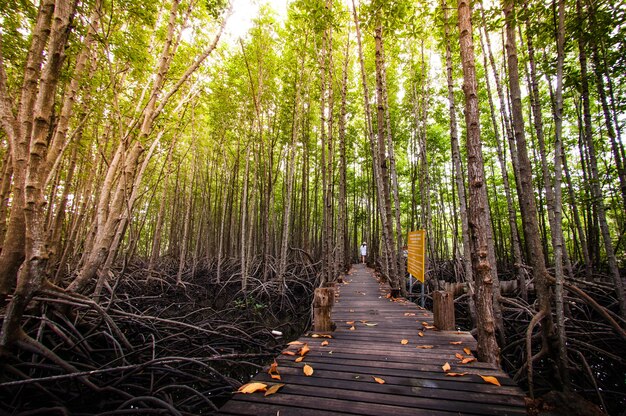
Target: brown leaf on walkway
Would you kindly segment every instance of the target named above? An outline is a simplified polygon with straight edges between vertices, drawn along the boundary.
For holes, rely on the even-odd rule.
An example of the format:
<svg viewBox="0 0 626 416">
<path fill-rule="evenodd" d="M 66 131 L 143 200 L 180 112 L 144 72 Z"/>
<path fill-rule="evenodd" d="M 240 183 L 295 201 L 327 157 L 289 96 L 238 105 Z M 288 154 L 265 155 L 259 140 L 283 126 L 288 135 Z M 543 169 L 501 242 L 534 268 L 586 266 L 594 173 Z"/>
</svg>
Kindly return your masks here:
<svg viewBox="0 0 626 416">
<path fill-rule="evenodd" d="M 486 382 L 497 386 L 501 386 L 501 385 L 496 377 L 490 376 L 486 376 L 478 375 Z"/>
<path fill-rule="evenodd" d="M 447 361 L 442 367 L 442 368 L 444 372 L 448 372 L 451 368 L 450 364 Z"/>
<path fill-rule="evenodd" d="M 464 351 L 466 355 L 471 355 L 471 351 L 470 349 L 466 347 L 466 348 L 463 349 L 463 351 Z"/>
<path fill-rule="evenodd" d="M 387 299 L 391 298 L 391 294 L 389 292 L 386 296 Z"/>
<path fill-rule="evenodd" d="M 253 383 L 248 383 L 241 386 L 238 390 L 238 392 L 246 394 L 250 394 L 255 392 L 258 391 L 264 391 L 267 389 L 267 385 L 263 383 L 257 382 L 251 382 Z"/>
<path fill-rule="evenodd" d="M 297 363 L 301 362 L 302 360 L 303 362 L 304 357 L 302 356 L 295 359 L 296 364 Z"/>
<path fill-rule="evenodd" d="M 298 352 L 299 355 L 303 357 L 304 356 L 310 351 L 310 347 L 309 349 L 308 344 L 305 343 L 300 349 Z"/>
<path fill-rule="evenodd" d="M 369 327 L 373 327 L 379 325 L 376 323 L 371 323 L 368 322 L 364 323 L 364 324 Z"/>
<path fill-rule="evenodd" d="M 465 358 L 459 363 L 464 364 L 465 364 L 476 361 L 476 358 L 472 357 L 467 357 L 469 358 Z"/>
<path fill-rule="evenodd" d="M 314 372 L 313 368 L 307 364 L 303 366 L 303 371 L 306 376 L 312 376 Z"/>
<path fill-rule="evenodd" d="M 465 359 L 464 358 L 461 354 L 457 353 L 456 352 L 455 356 L 457 359 L 461 360 Z"/>
<path fill-rule="evenodd" d="M 461 345 L 462 343 L 462 341 L 451 341 L 450 344 L 453 345 Z"/>
<path fill-rule="evenodd" d="M 432 345 L 422 345 L 415 347 L 418 349 L 431 349 L 435 347 Z"/>
<path fill-rule="evenodd" d="M 435 329 L 436 327 L 432 325 L 426 325 L 425 324 L 424 329 Z"/>
<path fill-rule="evenodd" d="M 418 332 L 418 336 L 423 337 L 424 335 L 424 333 L 420 331 Z"/>
<path fill-rule="evenodd" d="M 327 334 L 318 334 L 316 333 L 311 335 L 312 338 L 329 338 L 329 339 L 333 338 L 331 335 Z"/>
<path fill-rule="evenodd" d="M 416 316 L 416 315 L 415 313 L 411 313 L 407 312 L 408 313 L 404 313 L 404 316 Z"/>
<path fill-rule="evenodd" d="M 445 374 L 446 376 L 455 377 L 459 377 L 464 376 L 468 374 L 467 372 L 457 373 L 453 372 L 449 372 Z"/>
<path fill-rule="evenodd" d="M 401 344 L 404 345 L 408 344 L 410 342 L 406 339 L 402 339 L 404 340 L 401 340 Z"/>
<path fill-rule="evenodd" d="M 424 326 L 428 326 L 429 324 L 426 322 L 422 321 L 422 325 Z"/>
<path fill-rule="evenodd" d="M 302 345 L 303 343 L 299 341 L 293 341 L 291 342 L 290 342 L 286 345 Z"/>
<path fill-rule="evenodd" d="M 353 330 L 352 331 L 356 329 L 354 325 L 350 327 L 349 330 Z"/>
<path fill-rule="evenodd" d="M 380 384 L 384 384 L 385 382 L 385 380 L 381 378 L 375 377 L 372 378 L 376 381 L 376 382 Z"/>
<path fill-rule="evenodd" d="M 346 324 L 351 325 L 352 325 L 356 322 L 352 321 L 346 321 Z"/>
<path fill-rule="evenodd" d="M 292 351 L 283 351 L 282 353 L 283 355 L 294 356 L 296 355 L 296 353 Z"/>
<path fill-rule="evenodd" d="M 322 346 L 327 346 L 329 345 L 329 341 L 324 341 L 319 345 Z"/>
<path fill-rule="evenodd" d="M 268 373 L 271 377 L 272 379 L 281 380 L 280 374 L 279 373 L 277 369 L 278 365 L 278 364 L 275 360 L 271 365 L 268 371 Z"/>
<path fill-rule="evenodd" d="M 268 396 L 274 394 L 281 388 L 286 384 L 276 384 L 274 385 L 273 385 L 268 389 L 264 395 L 264 396 Z"/>
</svg>

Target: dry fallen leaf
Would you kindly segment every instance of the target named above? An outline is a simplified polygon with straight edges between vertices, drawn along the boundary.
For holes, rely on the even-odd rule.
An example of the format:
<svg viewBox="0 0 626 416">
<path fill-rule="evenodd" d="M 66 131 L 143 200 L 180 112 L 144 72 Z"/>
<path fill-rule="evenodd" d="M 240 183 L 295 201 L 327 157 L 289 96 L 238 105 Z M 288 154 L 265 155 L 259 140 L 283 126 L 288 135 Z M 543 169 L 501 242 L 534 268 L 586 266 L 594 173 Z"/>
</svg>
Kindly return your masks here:
<svg viewBox="0 0 626 416">
<path fill-rule="evenodd" d="M 312 338 L 332 338 L 332 336 L 328 334 L 318 334 L 316 333 L 311 335 Z"/>
<path fill-rule="evenodd" d="M 457 353 L 456 352 L 455 356 L 457 359 L 461 360 L 465 359 L 464 358 L 461 354 Z"/>
<path fill-rule="evenodd" d="M 351 330 L 352 330 L 352 331 L 356 329 L 355 326 L 352 326 L 348 329 Z"/>
<path fill-rule="evenodd" d="M 408 313 L 404 313 L 404 316 L 416 316 L 416 315 L 415 313 L 411 313 L 407 312 Z"/>
<path fill-rule="evenodd" d="M 281 380 L 280 374 L 279 373 L 277 369 L 278 365 L 278 364 L 275 360 L 271 365 L 268 371 L 268 373 L 271 377 L 272 379 Z"/>
<path fill-rule="evenodd" d="M 306 376 L 312 376 L 314 372 L 313 368 L 307 364 L 303 366 L 303 371 Z"/>
<path fill-rule="evenodd" d="M 302 356 L 306 355 L 310 350 L 310 347 L 309 349 L 308 344 L 304 344 L 298 352 L 299 355 Z"/>
<path fill-rule="evenodd" d="M 268 389 L 264 395 L 264 396 L 268 396 L 274 394 L 281 388 L 286 384 L 275 384 Z"/>
<path fill-rule="evenodd" d="M 329 342 L 328 341 L 324 341 L 319 345 L 324 346 L 330 345 L 329 344 Z"/>
<path fill-rule="evenodd" d="M 428 326 L 429 324 L 426 322 L 422 322 L 423 327 L 424 326 Z"/>
<path fill-rule="evenodd" d="M 468 374 L 467 372 L 457 373 L 453 372 L 449 372 L 445 374 L 446 376 L 457 377 L 466 376 L 464 375 Z"/>
<path fill-rule="evenodd" d="M 501 386 L 501 385 L 496 377 L 490 376 L 486 376 L 478 375 L 486 382 L 494 385 Z"/>
<path fill-rule="evenodd" d="M 432 345 L 419 345 L 421 346 L 417 346 L 416 348 L 421 349 L 431 349 L 435 347 Z"/>
<path fill-rule="evenodd" d="M 381 378 L 375 377 L 372 378 L 376 381 L 376 382 L 380 384 L 384 384 L 385 382 L 385 380 Z"/>
<path fill-rule="evenodd" d="M 290 342 L 286 345 L 302 345 L 303 343 L 299 341 L 293 341 L 291 342 Z"/>
<path fill-rule="evenodd" d="M 467 357 L 469 358 L 465 358 L 459 363 L 464 364 L 466 364 L 471 362 L 476 361 L 476 358 L 472 357 Z"/>
<path fill-rule="evenodd" d="M 471 355 L 471 351 L 470 349 L 466 347 L 466 348 L 463 349 L 463 351 L 464 351 L 466 355 Z"/>
<path fill-rule="evenodd" d="M 365 324 L 369 321 L 366 320 L 360 320 L 361 323 Z"/>
<path fill-rule="evenodd" d="M 297 363 L 301 362 L 304 358 L 303 356 L 296 358 L 295 361 Z"/>
<path fill-rule="evenodd" d="M 461 345 L 462 343 L 462 341 L 451 341 L 450 344 L 455 345 Z"/>
<path fill-rule="evenodd" d="M 420 331 L 418 332 L 418 336 L 423 337 L 424 335 L 424 333 Z"/>
<path fill-rule="evenodd" d="M 391 294 L 389 292 L 386 296 L 386 298 L 389 298 L 387 299 L 391 298 Z"/>
<path fill-rule="evenodd" d="M 436 327 L 432 325 L 426 325 L 425 324 L 424 329 L 435 329 Z"/>
<path fill-rule="evenodd" d="M 403 339 L 402 341 L 401 339 L 401 344 L 404 345 L 408 344 L 409 341 L 407 339 Z"/>
<path fill-rule="evenodd" d="M 365 325 L 369 327 L 373 327 L 379 325 L 376 323 L 365 323 Z"/>
<path fill-rule="evenodd" d="M 451 368 L 451 367 L 447 361 L 442 367 L 442 368 L 444 372 L 448 372 Z"/>
<path fill-rule="evenodd" d="M 267 389 L 267 385 L 263 383 L 257 382 L 251 382 L 253 383 L 248 383 L 241 386 L 238 390 L 238 392 L 242 393 L 247 394 L 253 393 L 257 391 L 264 391 Z"/>
<path fill-rule="evenodd" d="M 296 353 L 292 351 L 283 351 L 282 353 L 283 355 L 294 356 L 296 355 Z"/>
<path fill-rule="evenodd" d="M 351 325 L 355 324 L 354 323 L 354 321 L 346 321 L 346 324 Z"/>
</svg>

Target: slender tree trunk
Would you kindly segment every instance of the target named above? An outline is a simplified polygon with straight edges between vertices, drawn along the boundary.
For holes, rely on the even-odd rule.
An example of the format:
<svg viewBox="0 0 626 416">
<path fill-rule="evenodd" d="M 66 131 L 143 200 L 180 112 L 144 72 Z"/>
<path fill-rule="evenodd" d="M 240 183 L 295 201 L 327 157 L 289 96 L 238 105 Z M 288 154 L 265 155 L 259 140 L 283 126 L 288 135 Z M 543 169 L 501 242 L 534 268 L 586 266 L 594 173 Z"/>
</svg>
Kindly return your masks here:
<svg viewBox="0 0 626 416">
<path fill-rule="evenodd" d="M 11 186 L 13 175 L 13 166 L 10 146 L 4 156 L 2 166 L 2 174 L 0 178 L 0 244 L 3 244 L 7 229 L 7 216 L 9 200 L 10 200 Z M 2 248 L 0 245 L 0 252 Z M 0 290 L 0 296 L 2 293 Z"/>
<path fill-rule="evenodd" d="M 247 233 L 247 228 L 248 200 L 249 164 L 251 143 L 249 144 L 245 156 L 245 169 L 243 175 L 243 184 L 242 195 L 241 212 L 240 231 L 241 235 L 240 240 L 240 252 L 241 274 L 241 290 L 245 293 L 247 290 L 248 268 L 247 261 L 246 244 L 247 240 L 250 236 Z"/>
<path fill-rule="evenodd" d="M 398 261 L 397 257 L 398 253 L 394 248 L 393 240 L 394 234 L 391 200 L 389 164 L 387 154 L 391 155 L 391 151 L 387 147 L 387 138 L 385 132 L 385 108 L 387 105 L 384 98 L 383 89 L 384 82 L 383 75 L 384 67 L 382 30 L 382 24 L 379 23 L 375 29 L 375 41 L 376 49 L 375 53 L 376 73 L 377 118 L 377 129 L 378 159 L 381 177 L 383 202 L 385 206 L 384 215 L 382 219 L 382 225 L 386 230 L 384 238 L 386 239 L 385 246 L 390 276 L 389 277 L 392 288 L 397 289 L 401 288 L 398 272 Z"/>
<path fill-rule="evenodd" d="M 349 249 L 348 219 L 347 204 L 347 171 L 346 148 L 346 125 L 347 103 L 348 67 L 350 60 L 350 43 L 348 38 L 346 46 L 342 76 L 341 99 L 340 113 L 338 123 L 339 145 L 339 176 L 338 215 L 337 225 L 338 229 L 337 234 L 337 241 L 338 252 L 337 257 L 341 273 L 348 271 L 350 262 Z"/>
<path fill-rule="evenodd" d="M 163 225 L 165 217 L 165 211 L 168 204 L 168 193 L 170 181 L 171 168 L 173 151 L 176 141 L 174 138 L 169 147 L 168 152 L 163 170 L 164 172 L 164 182 L 155 226 L 153 236 L 152 246 L 148 266 L 148 279 L 154 270 L 154 266 L 161 252 L 161 241 L 163 230 Z"/>
<path fill-rule="evenodd" d="M 584 134 L 583 135 L 589 158 L 588 162 L 590 170 L 590 185 L 594 211 L 595 210 L 599 224 L 609 267 L 614 283 L 617 297 L 620 308 L 620 316 L 626 320 L 626 295 L 624 291 L 624 285 L 620 275 L 617 263 L 609 228 L 606 217 L 606 211 L 600 181 L 598 170 L 598 164 L 592 130 L 592 126 L 587 73 L 587 65 L 584 40 L 580 37 L 579 42 L 579 55 L 581 70 L 581 93 L 583 104 Z M 580 2 L 577 4 L 580 16 L 581 12 Z"/>
<path fill-rule="evenodd" d="M 401 211 L 397 170 L 393 137 L 392 133 L 390 109 L 387 88 L 387 76 L 385 64 L 385 59 L 384 44 L 381 31 L 380 47 L 381 67 L 382 101 L 384 105 L 385 126 L 387 151 L 389 155 L 389 169 L 391 177 L 391 186 L 393 195 L 395 228 L 396 234 L 396 255 L 398 279 L 402 294 L 406 296 L 405 272 L 406 274 L 406 259 L 402 256 L 404 241 L 401 220 Z"/>
<path fill-rule="evenodd" d="M 521 247 L 517 225 L 517 214 L 510 186 L 508 169 L 504 150 L 503 152 L 496 116 L 496 112 L 493 100 L 491 87 L 487 71 L 485 71 L 485 80 L 488 96 L 492 123 L 494 130 L 498 160 L 502 176 L 507 204 L 507 209 L 508 219 L 511 237 L 511 246 L 513 254 L 514 266 L 515 273 L 518 281 L 521 297 L 526 301 L 528 297 L 526 283 L 526 274 L 523 265 L 523 260 Z M 487 61 L 487 56 L 481 35 L 480 37 L 485 68 L 488 68 Z M 482 19 L 485 38 L 489 37 L 485 25 L 484 11 L 481 6 Z M 493 74 L 498 78 L 497 74 Z"/>
<path fill-rule="evenodd" d="M 370 106 L 369 89 L 367 83 L 366 70 L 364 62 L 360 28 L 357 12 L 354 0 L 352 0 L 353 11 L 353 15 L 357 37 L 358 53 L 360 65 L 363 90 L 364 108 L 366 123 L 365 128 L 369 143 L 372 157 L 372 175 L 375 182 L 376 194 L 376 199 L 379 212 L 381 218 L 387 218 L 386 209 L 384 202 L 382 174 L 380 172 L 379 154 L 377 147 L 372 125 L 372 119 Z M 383 237 L 384 252 L 388 252 L 391 248 L 389 244 L 392 242 L 392 237 L 387 235 L 387 228 L 383 227 L 382 231 Z M 373 240 L 370 248 L 371 258 L 375 260 L 376 246 L 378 242 Z M 392 272 L 385 270 L 388 278 Z M 385 262 L 384 266 L 386 270 L 389 265 Z M 378 234 L 373 231 L 372 238 Z"/>
<path fill-rule="evenodd" d="M 558 346 L 561 376 L 566 389 L 570 389 L 570 380 L 568 368 L 568 360 L 566 346 L 565 314 L 564 305 L 564 286 L 565 277 L 563 266 L 563 245 L 564 241 L 562 227 L 562 194 L 561 190 L 562 174 L 561 160 L 563 120 L 563 70 L 565 55 L 564 47 L 565 41 L 565 0 L 558 0 L 557 51 L 557 73 L 555 99 L 555 141 L 554 164 L 554 221 L 552 233 L 552 238 L 555 261 L 555 275 L 556 279 L 555 292 L 557 327 L 557 332 L 559 339 Z"/>
<path fill-rule="evenodd" d="M 478 355 L 480 360 L 493 363 L 500 363 L 500 351 L 496 339 L 496 326 L 493 308 L 493 275 L 496 265 L 491 263 L 489 242 L 493 238 L 488 212 L 488 199 L 484 176 L 484 170 L 480 132 L 480 118 L 478 104 L 477 88 L 471 17 L 471 7 L 468 1 L 460 0 L 458 4 L 460 46 L 464 78 L 465 114 L 467 128 L 468 176 L 469 188 L 468 217 L 473 269 L 476 288 L 476 297 L 478 340 Z"/>
<path fill-rule="evenodd" d="M 519 195 L 525 239 L 529 253 L 530 262 L 535 280 L 535 285 L 539 306 L 539 314 L 544 315 L 542 330 L 544 341 L 542 348 L 548 348 L 548 353 L 554 357 L 558 356 L 558 338 L 555 339 L 555 330 L 551 312 L 552 296 L 550 291 L 549 276 L 546 267 L 540 236 L 534 193 L 531 164 L 528 155 L 524 126 L 518 66 L 517 49 L 515 31 L 515 14 L 513 0 L 503 0 L 505 19 L 507 61 L 509 73 L 509 88 L 511 96 L 513 122 L 513 126 L 519 158 L 519 178 L 520 190 Z M 532 369 L 532 361 L 527 362 L 531 395 L 533 390 Z"/>
<path fill-rule="evenodd" d="M 450 133 L 452 157 L 455 176 L 456 189 L 459 201 L 459 211 L 461 222 L 461 226 L 463 245 L 463 266 L 465 278 L 469 289 L 469 294 L 470 312 L 472 316 L 472 320 L 476 326 L 476 312 L 474 283 L 472 264 L 470 234 L 468 218 L 468 214 L 465 185 L 462 172 L 461 159 L 458 138 L 458 134 L 456 114 L 456 106 L 454 94 L 453 66 L 450 42 L 450 31 L 448 17 L 448 6 L 446 0 L 442 0 L 441 5 L 444 18 L 444 35 L 446 54 L 446 67 L 450 124 Z"/>
</svg>

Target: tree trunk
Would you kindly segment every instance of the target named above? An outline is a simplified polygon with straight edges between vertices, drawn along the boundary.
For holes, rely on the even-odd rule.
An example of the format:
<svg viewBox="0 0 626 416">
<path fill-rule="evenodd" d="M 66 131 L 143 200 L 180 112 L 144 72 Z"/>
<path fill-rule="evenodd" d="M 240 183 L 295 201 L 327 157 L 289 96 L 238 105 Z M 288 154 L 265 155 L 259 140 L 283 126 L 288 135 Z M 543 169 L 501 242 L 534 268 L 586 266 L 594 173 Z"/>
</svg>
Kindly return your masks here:
<svg viewBox="0 0 626 416">
<path fill-rule="evenodd" d="M 348 39 L 346 46 L 342 76 L 340 113 L 338 123 L 339 145 L 339 194 L 338 196 L 337 241 L 338 252 L 337 257 L 340 268 L 340 273 L 344 273 L 349 270 L 350 265 L 349 254 L 348 218 L 347 207 L 347 171 L 346 148 L 346 125 L 347 103 L 348 67 L 350 60 L 350 44 Z"/>
<path fill-rule="evenodd" d="M 521 297 L 526 301 L 528 297 L 526 283 L 526 273 L 523 264 L 523 260 L 521 247 L 517 225 L 517 211 L 514 204 L 509 180 L 509 176 L 505 153 L 502 148 L 496 115 L 495 107 L 493 101 L 491 86 L 488 77 L 488 71 L 485 71 L 485 80 L 489 101 L 491 118 L 495 136 L 497 156 L 502 176 L 507 206 L 508 219 L 511 237 L 511 246 L 513 254 L 514 268 L 519 285 Z M 487 61 L 487 57 L 481 35 L 480 37 L 485 68 L 488 68 Z M 481 6 L 481 12 L 485 39 L 489 37 L 486 29 L 484 11 Z M 495 78 L 499 79 L 498 73 L 494 73 Z M 492 64 L 492 69 L 496 67 Z"/>
<path fill-rule="evenodd" d="M 3 58 L 0 51 L 0 118 L 3 128 L 9 140 L 13 173 L 12 202 L 8 223 L 0 257 L 0 296 L 9 295 L 15 286 L 18 270 L 25 257 L 25 246 L 26 242 L 25 229 L 25 189 L 26 175 L 33 125 L 33 113 L 38 94 L 37 90 L 40 83 L 41 70 L 44 60 L 44 53 L 51 31 L 53 13 L 55 9 L 55 1 L 51 0 L 41 1 L 25 66 L 24 75 L 18 107 L 17 118 L 13 113 L 13 105 L 7 89 L 7 76 Z"/>
<path fill-rule="evenodd" d="M 579 56 L 581 68 L 581 93 L 583 104 L 584 134 L 583 135 L 589 158 L 588 162 L 590 170 L 590 183 L 593 205 L 599 224 L 609 267 L 614 283 L 617 297 L 620 309 L 620 316 L 626 320 L 626 295 L 624 291 L 624 285 L 620 275 L 617 263 L 609 228 L 606 217 L 606 211 L 600 181 L 598 170 L 598 164 L 593 137 L 587 73 L 587 66 L 586 55 L 584 49 L 585 43 L 581 37 L 579 40 Z M 581 10 L 579 2 L 577 2 L 579 13 L 581 15 Z"/>
<path fill-rule="evenodd" d="M 506 40 L 507 62 L 509 73 L 509 88 L 511 96 L 513 121 L 513 126 L 519 159 L 519 196 L 525 239 L 529 253 L 530 264 L 532 268 L 535 282 L 535 287 L 538 299 L 539 313 L 544 316 L 543 321 L 542 334 L 544 338 L 543 348 L 548 348 L 548 353 L 553 357 L 558 357 L 558 339 L 555 339 L 555 330 L 551 312 L 552 297 L 549 286 L 549 277 L 545 262 L 540 235 L 534 193 L 531 164 L 528 156 L 527 145 L 525 136 L 518 66 L 517 49 L 515 31 L 515 14 L 513 0 L 503 0 L 506 26 Z M 532 362 L 528 363 L 529 374 L 532 374 Z M 532 393 L 532 380 L 529 376 L 530 389 Z"/>
<path fill-rule="evenodd" d="M 563 267 L 563 247 L 564 241 L 562 227 L 562 193 L 561 189 L 562 175 L 561 160 L 563 120 L 563 70 L 565 55 L 564 49 L 565 39 L 565 7 L 564 0 L 558 0 L 557 51 L 557 73 L 555 99 L 555 141 L 554 164 L 554 221 L 552 233 L 552 238 L 555 261 L 555 275 L 556 279 L 555 292 L 557 327 L 557 333 L 559 338 L 558 349 L 558 355 L 560 363 L 559 368 L 565 388 L 569 389 L 571 384 L 569 375 L 566 343 L 564 297 L 564 286 L 565 277 Z"/>
<path fill-rule="evenodd" d="M 398 274 L 398 252 L 394 248 L 393 238 L 394 236 L 390 184 L 390 177 L 387 153 L 391 156 L 391 151 L 387 147 L 385 129 L 385 108 L 387 105 L 384 98 L 383 89 L 384 81 L 383 77 L 384 65 L 383 52 L 382 25 L 380 22 L 375 29 L 375 41 L 376 49 L 375 53 L 376 73 L 377 119 L 377 141 L 378 159 L 383 202 L 385 207 L 384 216 L 381 216 L 382 226 L 387 230 L 384 235 L 385 241 L 385 250 L 387 254 L 387 258 L 390 276 L 389 277 L 392 289 L 400 289 L 400 277 Z"/>
<path fill-rule="evenodd" d="M 45 188 L 46 172 L 44 168 L 46 152 L 48 151 L 48 136 L 55 102 L 54 97 L 60 78 L 62 65 L 65 59 L 65 47 L 68 41 L 70 24 L 74 10 L 71 1 L 59 1 L 54 7 L 46 61 L 42 72 L 36 99 L 33 106 L 31 132 L 26 143 L 28 154 L 24 176 L 24 221 L 25 229 L 24 264 L 19 269 L 16 288 L 5 315 L 0 336 L 0 346 L 7 347 L 21 336 L 21 320 L 25 309 L 31 299 L 41 287 L 46 279 L 47 263 L 49 256 L 46 238 L 45 221 L 47 203 L 44 196 Z M 12 236 L 7 233 L 7 239 Z"/>
<path fill-rule="evenodd" d="M 468 175 L 469 189 L 468 216 L 473 270 L 476 288 L 476 298 L 478 338 L 478 355 L 480 360 L 492 363 L 499 363 L 500 359 L 499 355 L 500 351 L 496 339 L 496 328 L 493 310 L 493 280 L 492 273 L 497 265 L 491 263 L 489 252 L 489 243 L 492 238 L 492 232 L 489 216 L 487 191 L 484 181 L 484 170 L 480 132 L 480 118 L 478 105 L 477 88 L 471 17 L 471 7 L 468 1 L 460 0 L 458 4 L 460 47 L 464 79 L 463 89 L 465 96 L 465 116 L 467 128 Z"/>
<path fill-rule="evenodd" d="M 450 124 L 450 133 L 452 157 L 455 174 L 455 179 L 456 189 L 459 200 L 459 212 L 461 220 L 461 226 L 463 245 L 463 256 L 462 260 L 465 278 L 465 280 L 468 284 L 469 294 L 470 311 L 474 325 L 476 325 L 476 313 L 474 283 L 472 264 L 470 236 L 465 184 L 464 182 L 458 138 L 457 122 L 456 117 L 456 106 L 454 94 L 453 66 L 450 42 L 450 31 L 448 17 L 448 6 L 446 0 L 442 0 L 441 4 L 444 20 L 444 37 L 446 53 L 446 67 Z"/>
</svg>

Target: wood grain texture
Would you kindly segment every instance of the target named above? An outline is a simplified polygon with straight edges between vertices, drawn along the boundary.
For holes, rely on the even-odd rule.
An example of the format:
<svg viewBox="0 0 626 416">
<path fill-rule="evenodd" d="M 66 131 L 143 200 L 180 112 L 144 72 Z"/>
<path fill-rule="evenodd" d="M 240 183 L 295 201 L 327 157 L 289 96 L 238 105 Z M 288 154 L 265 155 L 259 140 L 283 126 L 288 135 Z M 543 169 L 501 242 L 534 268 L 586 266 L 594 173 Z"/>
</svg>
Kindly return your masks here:
<svg viewBox="0 0 626 416">
<path fill-rule="evenodd" d="M 491 364 L 474 361 L 463 365 L 458 357 L 473 358 L 464 349 L 475 352 L 476 341 L 469 333 L 461 331 L 439 331 L 433 326 L 433 314 L 405 300 L 387 298 L 389 287 L 376 281 L 371 270 L 362 265 L 356 265 L 335 290 L 338 294 L 332 317 L 337 326 L 331 338 L 313 338 L 311 331 L 299 339 L 310 348 L 303 361 L 296 363 L 294 356 L 280 355 L 277 360 L 284 387 L 276 394 L 266 397 L 262 393 L 237 394 L 220 409 L 220 414 L 237 415 L 395 415 L 525 415 L 524 394 L 502 370 Z M 500 387 L 485 383 L 479 375 L 496 376 L 501 383 Z M 274 382 L 265 370 L 253 379 L 269 384 Z M 447 376 L 441 367 L 448 362 L 452 372 L 468 374 L 460 377 Z M 314 374 L 308 378 L 301 370 L 306 363 L 314 369 Z M 301 345 L 286 346 L 287 351 L 297 352 Z M 375 381 L 374 377 L 384 380 L 384 385 Z"/>
</svg>

